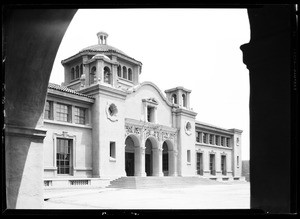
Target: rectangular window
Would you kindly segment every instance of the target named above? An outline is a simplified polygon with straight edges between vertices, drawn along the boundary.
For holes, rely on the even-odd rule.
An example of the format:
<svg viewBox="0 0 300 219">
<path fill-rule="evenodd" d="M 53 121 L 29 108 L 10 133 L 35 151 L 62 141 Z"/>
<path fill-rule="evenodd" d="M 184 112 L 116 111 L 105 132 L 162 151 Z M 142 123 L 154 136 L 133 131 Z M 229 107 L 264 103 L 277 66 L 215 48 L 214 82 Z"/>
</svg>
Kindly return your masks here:
<svg viewBox="0 0 300 219">
<path fill-rule="evenodd" d="M 191 151 L 189 150 L 187 150 L 187 162 L 190 163 L 191 161 Z"/>
<path fill-rule="evenodd" d="M 147 106 L 147 121 L 150 122 L 154 123 L 155 122 L 154 119 L 155 121 L 154 116 L 154 107 Z"/>
<path fill-rule="evenodd" d="M 72 116 L 71 110 L 71 106 L 70 106 L 63 104 L 57 103 L 56 106 L 56 110 L 57 120 L 60 121 L 67 122 L 71 122 L 71 114 Z"/>
<path fill-rule="evenodd" d="M 216 174 L 215 167 L 215 154 L 210 154 L 209 165 L 210 173 L 211 175 L 215 175 Z"/>
<path fill-rule="evenodd" d="M 200 142 L 201 138 L 201 132 L 196 132 L 196 142 L 200 143 L 201 141 Z"/>
<path fill-rule="evenodd" d="M 224 146 L 224 137 L 221 137 L 221 146 Z"/>
<path fill-rule="evenodd" d="M 75 107 L 75 123 L 78 124 L 86 124 L 86 110 L 85 108 Z"/>
<path fill-rule="evenodd" d="M 227 174 L 226 169 L 226 156 L 225 155 L 221 155 L 221 167 L 222 175 L 226 175 Z"/>
<path fill-rule="evenodd" d="M 115 142 L 110 142 L 110 158 L 114 158 L 115 160 L 116 156 L 116 151 Z"/>
<path fill-rule="evenodd" d="M 69 139 L 57 138 L 57 145 L 56 158 L 57 170 L 57 174 L 70 174 L 71 172 L 71 154 L 72 140 Z"/>
<path fill-rule="evenodd" d="M 239 156 L 237 156 L 237 167 L 239 167 Z"/>
<path fill-rule="evenodd" d="M 203 143 L 206 143 L 207 145 L 207 133 L 203 133 Z"/>
<path fill-rule="evenodd" d="M 220 144 L 220 136 L 217 136 L 216 134 L 215 139 L 215 144 L 218 145 Z"/>
<path fill-rule="evenodd" d="M 46 101 L 45 107 L 44 118 L 44 119 L 53 120 L 53 102 L 51 101 Z"/>
<path fill-rule="evenodd" d="M 229 147 L 229 143 L 230 139 L 228 138 L 226 138 L 226 146 Z"/>
<path fill-rule="evenodd" d="M 211 133 L 209 136 L 209 144 L 213 144 L 213 137 L 214 137 Z"/>
</svg>

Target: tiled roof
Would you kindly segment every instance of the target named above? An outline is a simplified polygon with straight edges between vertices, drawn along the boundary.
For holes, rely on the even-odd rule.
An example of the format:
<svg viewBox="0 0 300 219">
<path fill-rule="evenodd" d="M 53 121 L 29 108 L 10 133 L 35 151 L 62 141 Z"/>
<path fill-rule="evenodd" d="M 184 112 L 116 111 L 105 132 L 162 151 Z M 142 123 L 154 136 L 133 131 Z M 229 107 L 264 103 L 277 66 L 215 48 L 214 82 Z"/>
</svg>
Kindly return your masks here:
<svg viewBox="0 0 300 219">
<path fill-rule="evenodd" d="M 109 45 L 103 44 L 96 44 L 98 45 L 93 45 L 85 48 L 79 51 L 82 52 L 86 51 L 99 52 L 114 52 L 122 54 L 126 56 L 129 56 L 122 51 L 116 48 Z"/>
<path fill-rule="evenodd" d="M 64 86 L 58 85 L 53 83 L 49 83 L 48 85 L 48 89 L 51 89 L 61 91 L 68 93 L 74 94 L 80 96 L 86 97 L 91 99 L 95 99 L 93 97 L 88 95 L 82 94 L 78 92 L 77 92 L 74 90 Z"/>
</svg>

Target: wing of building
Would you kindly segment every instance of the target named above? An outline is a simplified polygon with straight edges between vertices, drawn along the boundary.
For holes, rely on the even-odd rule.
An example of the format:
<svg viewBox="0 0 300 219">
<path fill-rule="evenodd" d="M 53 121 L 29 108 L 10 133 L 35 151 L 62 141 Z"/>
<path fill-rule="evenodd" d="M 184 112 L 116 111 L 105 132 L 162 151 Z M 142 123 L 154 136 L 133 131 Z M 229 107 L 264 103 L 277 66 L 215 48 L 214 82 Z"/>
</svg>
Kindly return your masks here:
<svg viewBox="0 0 300 219">
<path fill-rule="evenodd" d="M 161 177 L 172 176 L 197 176 L 220 180 L 239 180 L 241 176 L 241 130 L 235 129 L 226 129 L 203 123 L 195 120 L 197 114 L 190 106 L 190 97 L 191 91 L 183 87 L 174 87 L 163 92 L 152 82 L 139 82 L 139 78 L 142 68 L 142 63 L 129 56 L 120 50 L 107 44 L 108 33 L 98 32 L 98 44 L 83 49 L 76 54 L 62 61 L 64 69 L 64 81 L 61 85 L 49 84 L 44 114 L 44 127 L 47 131 L 47 135 L 44 141 L 44 166 L 45 186 L 87 184 L 99 185 L 104 181 L 126 176 L 157 176 Z"/>
</svg>

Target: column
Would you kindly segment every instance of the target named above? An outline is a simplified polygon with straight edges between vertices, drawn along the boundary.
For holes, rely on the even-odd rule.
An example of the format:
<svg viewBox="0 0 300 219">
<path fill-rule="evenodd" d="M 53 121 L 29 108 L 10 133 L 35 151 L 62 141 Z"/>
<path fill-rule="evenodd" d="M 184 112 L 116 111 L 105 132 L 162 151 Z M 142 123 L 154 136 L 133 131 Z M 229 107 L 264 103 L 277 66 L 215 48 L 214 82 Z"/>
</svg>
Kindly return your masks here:
<svg viewBox="0 0 300 219">
<path fill-rule="evenodd" d="M 172 151 L 168 151 L 169 155 L 169 176 L 175 176 L 179 175 L 177 173 L 177 159 L 178 151 L 176 150 L 170 150 Z"/>
<path fill-rule="evenodd" d="M 112 76 L 111 81 L 112 79 L 112 85 L 113 87 L 117 87 L 117 65 L 113 64 L 112 67 L 111 78 Z"/>
<path fill-rule="evenodd" d="M 152 149 L 153 155 L 153 176 L 158 176 L 162 177 L 163 176 L 162 167 L 162 149 L 161 147 L 159 148 L 154 148 Z"/>
<path fill-rule="evenodd" d="M 134 160 L 135 166 L 135 171 L 134 175 L 137 176 L 141 176 L 145 177 L 146 176 L 145 169 L 145 147 L 135 147 L 135 156 Z"/>
<path fill-rule="evenodd" d="M 31 209 L 33 208 L 38 209 L 43 207 L 43 192 L 44 191 L 43 184 L 43 170 L 44 163 L 43 159 L 44 155 L 43 149 L 43 141 L 47 131 L 41 129 L 12 126 L 7 125 L 5 131 L 5 152 L 6 162 L 5 160 L 6 168 L 6 189 L 7 209 Z"/>
</svg>

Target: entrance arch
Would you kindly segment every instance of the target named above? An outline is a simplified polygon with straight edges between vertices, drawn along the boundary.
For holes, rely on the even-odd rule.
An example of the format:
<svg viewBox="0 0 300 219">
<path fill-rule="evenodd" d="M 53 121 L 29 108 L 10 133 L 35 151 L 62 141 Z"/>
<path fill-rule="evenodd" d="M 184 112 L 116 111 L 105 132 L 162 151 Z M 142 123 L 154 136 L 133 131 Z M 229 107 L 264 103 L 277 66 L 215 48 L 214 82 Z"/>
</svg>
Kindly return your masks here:
<svg viewBox="0 0 300 219">
<path fill-rule="evenodd" d="M 158 147 L 158 143 L 156 139 L 153 137 L 149 137 L 145 142 L 145 168 L 146 176 L 153 176 L 158 175 L 159 170 L 158 168 L 158 164 L 157 159 L 158 161 L 158 155 L 157 151 Z"/>
<path fill-rule="evenodd" d="M 125 168 L 126 176 L 135 176 L 138 168 L 137 167 L 137 158 L 138 154 L 136 152 L 136 148 L 140 147 L 139 146 L 139 142 L 138 138 L 134 135 L 129 135 L 125 140 Z"/>
<path fill-rule="evenodd" d="M 167 140 L 163 142 L 162 149 L 162 167 L 163 175 L 165 176 L 169 176 L 173 175 L 175 170 L 174 155 L 173 145 L 171 141 L 169 140 Z"/>
</svg>

